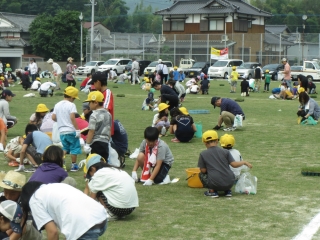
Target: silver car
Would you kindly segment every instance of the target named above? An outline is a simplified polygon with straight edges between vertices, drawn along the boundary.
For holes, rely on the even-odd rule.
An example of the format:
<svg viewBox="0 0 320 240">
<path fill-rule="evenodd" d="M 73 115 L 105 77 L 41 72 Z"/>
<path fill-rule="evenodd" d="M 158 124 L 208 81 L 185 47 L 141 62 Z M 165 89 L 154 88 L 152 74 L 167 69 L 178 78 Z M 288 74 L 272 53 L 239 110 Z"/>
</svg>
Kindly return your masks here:
<svg viewBox="0 0 320 240">
<path fill-rule="evenodd" d="M 239 73 L 240 77 L 241 78 L 246 77 L 246 79 L 250 79 L 254 77 L 254 72 L 255 68 L 260 64 L 257 62 L 245 62 L 238 67 L 237 68 L 237 72 Z"/>
</svg>

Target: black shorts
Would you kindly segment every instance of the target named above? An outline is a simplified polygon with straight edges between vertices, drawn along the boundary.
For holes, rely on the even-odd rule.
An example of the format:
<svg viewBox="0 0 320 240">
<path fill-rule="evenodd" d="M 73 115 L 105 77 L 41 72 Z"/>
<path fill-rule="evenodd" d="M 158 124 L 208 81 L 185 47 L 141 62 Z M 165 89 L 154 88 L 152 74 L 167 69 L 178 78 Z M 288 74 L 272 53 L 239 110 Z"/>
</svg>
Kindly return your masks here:
<svg viewBox="0 0 320 240">
<path fill-rule="evenodd" d="M 171 167 L 167 164 L 163 162 L 162 163 L 162 164 L 159 171 L 154 180 L 154 183 L 158 184 L 163 182 L 164 179 L 167 175 Z"/>
<path fill-rule="evenodd" d="M 100 155 L 101 156 L 107 161 L 109 157 L 109 143 L 101 142 L 97 141 L 95 142 L 90 145 L 91 149 L 91 154 L 95 153 Z"/>
</svg>

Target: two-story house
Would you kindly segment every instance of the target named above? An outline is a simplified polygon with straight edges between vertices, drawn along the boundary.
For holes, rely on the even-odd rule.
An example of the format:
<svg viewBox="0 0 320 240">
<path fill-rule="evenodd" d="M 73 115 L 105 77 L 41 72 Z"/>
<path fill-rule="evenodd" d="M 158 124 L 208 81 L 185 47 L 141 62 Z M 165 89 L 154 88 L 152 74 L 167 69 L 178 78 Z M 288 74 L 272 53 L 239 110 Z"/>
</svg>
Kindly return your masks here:
<svg viewBox="0 0 320 240">
<path fill-rule="evenodd" d="M 163 22 L 162 28 L 163 36 L 161 42 L 161 46 L 169 46 L 180 57 L 190 57 L 197 60 L 209 60 L 210 56 L 210 47 L 221 49 L 228 47 L 229 51 L 229 58 L 240 58 L 246 61 L 256 61 L 263 62 L 265 24 L 265 20 L 273 16 L 272 14 L 261 10 L 249 4 L 243 0 L 176 0 L 171 7 L 157 11 L 155 14 L 162 16 Z M 180 59 L 175 59 L 176 63 Z"/>
</svg>

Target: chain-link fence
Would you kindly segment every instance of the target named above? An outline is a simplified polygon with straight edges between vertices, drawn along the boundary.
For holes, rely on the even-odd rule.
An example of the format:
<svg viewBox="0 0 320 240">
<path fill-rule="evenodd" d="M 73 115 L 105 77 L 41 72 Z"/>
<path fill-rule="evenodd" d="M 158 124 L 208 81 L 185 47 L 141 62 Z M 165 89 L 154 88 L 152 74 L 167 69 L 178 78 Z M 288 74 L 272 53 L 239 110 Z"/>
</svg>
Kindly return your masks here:
<svg viewBox="0 0 320 240">
<path fill-rule="evenodd" d="M 228 48 L 229 52 L 229 59 L 241 59 L 246 62 L 259 62 L 263 65 L 271 63 L 279 63 L 282 57 L 286 57 L 291 65 L 302 65 L 302 60 L 320 59 L 320 34 L 305 34 L 299 33 L 277 34 L 270 33 L 258 34 L 241 33 L 225 34 L 170 34 L 165 35 L 143 34 L 126 34 L 116 33 L 109 36 L 99 36 L 95 37 L 94 44 L 93 60 L 106 60 L 112 58 L 130 58 L 135 57 L 141 59 L 154 61 L 160 59 L 167 61 L 172 61 L 174 65 L 178 66 L 181 58 L 191 58 L 197 61 L 210 61 L 210 51 L 211 47 L 218 49 Z M 86 59 L 90 59 L 90 40 L 88 39 L 86 43 Z"/>
</svg>

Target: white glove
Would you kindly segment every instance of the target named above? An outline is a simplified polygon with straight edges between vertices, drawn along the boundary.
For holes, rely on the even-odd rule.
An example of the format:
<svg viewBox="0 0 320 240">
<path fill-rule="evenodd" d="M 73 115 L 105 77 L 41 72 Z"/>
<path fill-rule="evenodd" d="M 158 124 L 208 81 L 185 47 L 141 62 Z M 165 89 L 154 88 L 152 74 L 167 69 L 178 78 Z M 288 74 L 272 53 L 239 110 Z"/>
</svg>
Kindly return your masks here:
<svg viewBox="0 0 320 240">
<path fill-rule="evenodd" d="M 16 161 L 20 163 L 20 158 L 16 158 Z"/>
<path fill-rule="evenodd" d="M 136 171 L 132 171 L 132 178 L 136 181 L 134 182 L 138 182 L 138 179 Z"/>
<path fill-rule="evenodd" d="M 80 130 L 76 130 L 76 135 L 75 136 L 76 138 L 80 138 L 81 131 Z"/>
<path fill-rule="evenodd" d="M 143 185 L 146 186 L 150 186 L 155 182 L 153 180 L 149 179 L 146 181 L 145 182 Z"/>
<path fill-rule="evenodd" d="M 84 152 L 87 154 L 89 154 L 91 152 L 91 148 L 89 144 L 85 144 L 83 147 Z"/>
</svg>

